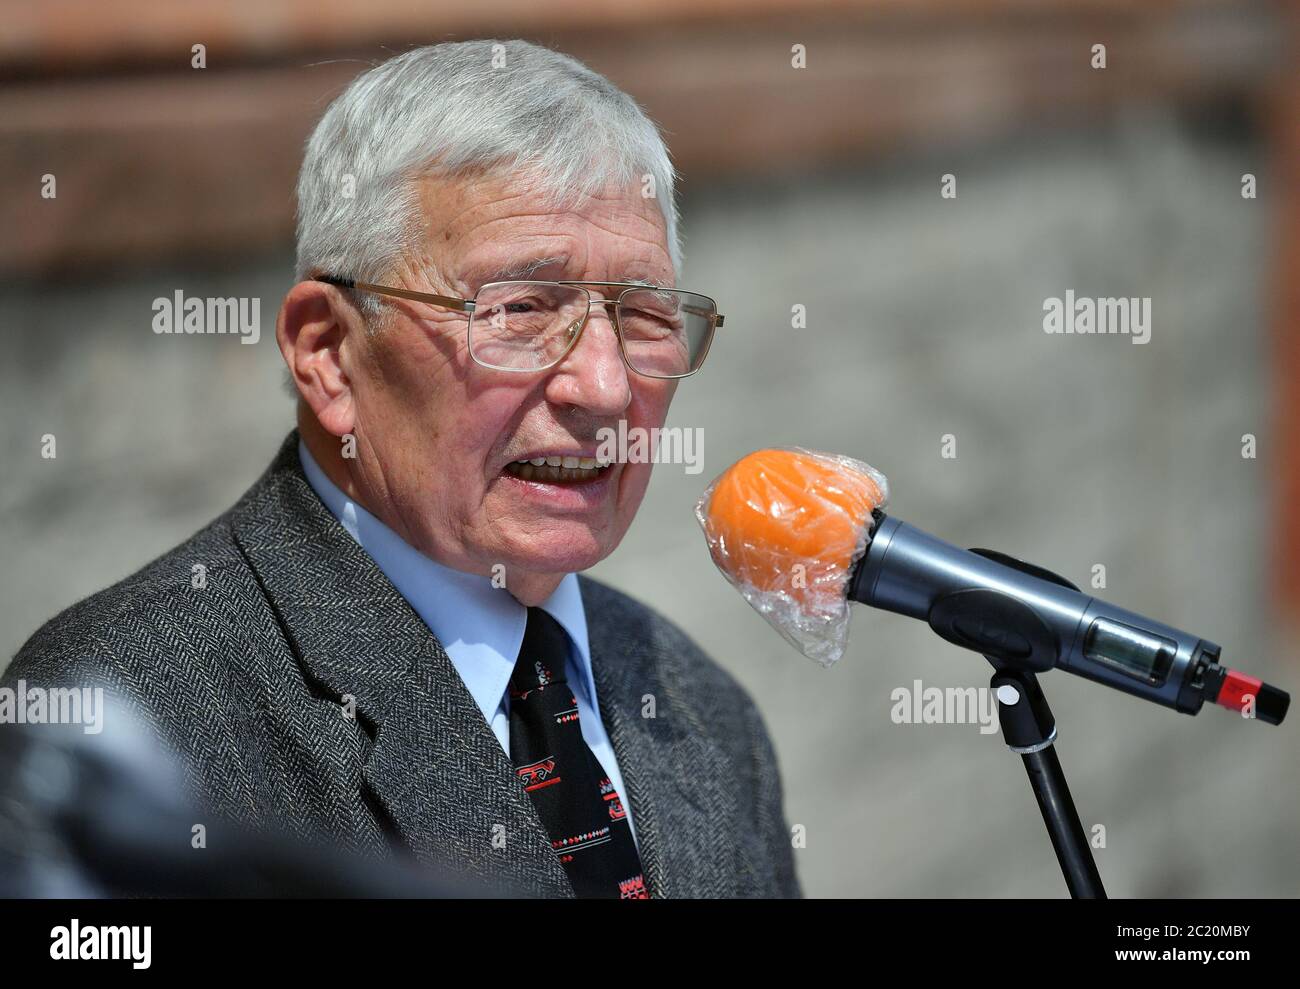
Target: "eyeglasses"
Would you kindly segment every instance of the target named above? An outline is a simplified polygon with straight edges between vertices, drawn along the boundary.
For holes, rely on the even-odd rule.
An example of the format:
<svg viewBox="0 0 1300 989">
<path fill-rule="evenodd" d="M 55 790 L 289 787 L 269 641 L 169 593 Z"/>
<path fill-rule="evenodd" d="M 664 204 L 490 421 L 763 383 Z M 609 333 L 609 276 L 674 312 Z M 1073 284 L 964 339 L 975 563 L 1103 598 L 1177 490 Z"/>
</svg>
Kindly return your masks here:
<svg viewBox="0 0 1300 989">
<path fill-rule="evenodd" d="M 582 281 L 503 281 L 484 284 L 472 301 L 463 299 L 372 284 L 334 276 L 319 276 L 315 280 L 341 287 L 434 305 L 468 314 L 468 347 L 471 358 L 479 365 L 500 371 L 537 372 L 556 366 L 576 346 L 594 304 L 605 306 L 616 332 L 625 364 L 635 373 L 653 378 L 672 379 L 687 377 L 700 369 L 716 331 L 725 322 L 713 299 L 695 293 L 634 283 Z M 615 299 L 592 299 L 590 288 L 619 290 Z"/>
</svg>

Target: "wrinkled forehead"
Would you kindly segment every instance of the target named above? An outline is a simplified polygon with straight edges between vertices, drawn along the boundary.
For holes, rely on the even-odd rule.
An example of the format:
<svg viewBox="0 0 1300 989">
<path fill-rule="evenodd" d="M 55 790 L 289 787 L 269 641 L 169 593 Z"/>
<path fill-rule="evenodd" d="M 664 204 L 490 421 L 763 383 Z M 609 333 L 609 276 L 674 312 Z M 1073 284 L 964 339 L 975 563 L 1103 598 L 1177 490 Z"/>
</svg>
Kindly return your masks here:
<svg viewBox="0 0 1300 989">
<path fill-rule="evenodd" d="M 643 195 L 639 185 L 605 186 L 592 192 L 556 192 L 518 172 L 494 172 L 465 176 L 427 176 L 419 179 L 426 249 L 438 270 L 470 290 L 486 282 L 519 278 L 635 281 L 672 286 L 675 279 L 663 213 L 654 198 Z"/>
</svg>

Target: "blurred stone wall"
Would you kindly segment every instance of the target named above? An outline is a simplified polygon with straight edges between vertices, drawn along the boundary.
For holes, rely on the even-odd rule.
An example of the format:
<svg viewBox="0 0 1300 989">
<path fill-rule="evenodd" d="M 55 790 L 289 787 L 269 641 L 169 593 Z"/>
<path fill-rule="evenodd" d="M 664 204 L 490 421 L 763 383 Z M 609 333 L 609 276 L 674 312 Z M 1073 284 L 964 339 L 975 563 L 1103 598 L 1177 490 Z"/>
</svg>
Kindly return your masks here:
<svg viewBox="0 0 1300 989">
<path fill-rule="evenodd" d="M 1209 131 L 1140 109 L 1104 128 L 1041 135 L 959 156 L 900 156 L 867 168 L 690 187 L 684 203 L 688 261 L 681 284 L 716 296 L 729 319 L 702 374 L 681 386 L 669 424 L 704 429 L 704 472 L 659 466 L 640 516 L 621 549 L 594 571 L 677 620 L 754 694 L 776 742 L 790 821 L 807 829 L 796 861 L 809 896 L 1064 896 L 1064 887 L 1018 758 L 975 726 L 892 724 L 890 693 L 895 687 L 986 685 L 984 661 L 941 642 L 920 622 L 858 610 L 849 653 L 828 672 L 795 654 L 714 571 L 690 510 L 705 482 L 757 446 L 796 444 L 861 456 L 890 476 L 896 514 L 959 544 L 992 546 L 1052 568 L 1085 587 L 1096 563 L 1107 567 L 1106 597 L 1221 643 L 1229 660 L 1285 686 L 1297 685 L 1296 640 L 1264 609 L 1268 472 L 1274 468 L 1262 295 L 1269 237 L 1267 205 L 1240 197 L 1241 173 L 1268 174 L 1249 135 Z M 254 481 L 293 422 L 271 328 L 292 268 L 287 251 L 225 270 L 160 268 L 124 277 L 0 285 L 5 483 L 0 490 L 0 656 L 6 657 L 60 608 L 132 571 L 201 527 Z M 1195 720 L 1057 673 L 1044 679 L 1060 724 L 1059 750 L 1086 827 L 1105 826 L 1100 870 L 1113 896 L 1286 896 L 1300 892 L 1300 777 L 1294 721 L 1278 730 L 1208 709 Z M 1152 296 L 1155 328 L 1146 347 L 1122 337 L 1047 336 L 1041 328 L 1043 300 L 1071 289 L 1083 296 Z M 262 298 L 262 342 L 248 347 L 232 337 L 156 337 L 150 329 L 152 299 L 185 294 Z M 957 199 L 939 197 L 941 174 L 957 175 Z M 1242 434 L 1258 436 L 1259 459 L 1241 458 Z M 57 459 L 40 458 L 41 435 L 57 436 Z M 792 305 L 807 306 L 807 328 L 790 328 Z M 943 434 L 956 436 L 957 458 L 940 457 Z"/>
</svg>

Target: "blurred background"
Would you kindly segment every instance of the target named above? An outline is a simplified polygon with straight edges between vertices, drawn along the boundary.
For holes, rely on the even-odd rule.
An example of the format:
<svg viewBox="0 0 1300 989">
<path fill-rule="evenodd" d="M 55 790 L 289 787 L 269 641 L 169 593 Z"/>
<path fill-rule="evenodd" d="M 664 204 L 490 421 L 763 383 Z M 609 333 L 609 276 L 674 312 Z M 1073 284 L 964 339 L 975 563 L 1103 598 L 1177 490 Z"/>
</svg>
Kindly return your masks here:
<svg viewBox="0 0 1300 989">
<path fill-rule="evenodd" d="M 199 6 L 158 0 L 86 0 L 0 4 L 0 450 L 0 668 L 43 621 L 171 548 L 233 503 L 264 469 L 294 420 L 273 337 L 275 312 L 292 279 L 293 188 L 305 137 L 326 106 L 360 70 L 413 46 L 478 37 L 524 37 L 574 54 L 633 95 L 663 128 L 680 170 L 686 261 L 680 284 L 716 296 L 728 320 L 703 372 L 681 386 L 668 424 L 704 430 L 704 473 L 661 465 L 626 543 L 592 572 L 674 618 L 747 687 L 764 713 L 778 751 L 789 821 L 807 829 L 795 861 L 808 896 L 1063 896 L 1066 891 L 1018 758 L 975 725 L 893 724 L 892 689 L 987 685 L 988 665 L 904 618 L 859 609 L 845 658 L 824 671 L 789 648 L 715 572 L 691 511 L 706 482 L 753 448 L 791 443 L 859 456 L 889 475 L 896 514 L 958 544 L 990 546 L 1051 568 L 1087 588 L 1098 563 L 1106 568 L 1104 597 L 1222 644 L 1226 663 L 1300 690 L 1300 400 L 1292 383 L 1300 371 L 1300 14 L 1295 3 L 1074 0 L 660 0 L 656 4 L 251 0 Z M 1059 721 L 1059 751 L 1086 829 L 1105 827 L 1098 865 L 1112 896 L 1293 896 L 1300 891 L 1300 716 L 1276 729 L 1209 708 L 1193 719 L 1057 673 L 1043 680 Z M 247 347 L 232 337 L 154 335 L 151 301 L 175 294 L 261 298 L 262 341 Z M 1043 301 L 1066 294 L 1152 298 L 1152 340 L 1044 334 Z M 43 435 L 57 436 L 57 459 L 41 458 Z M 44 175 L 56 176 L 57 198 L 42 198 Z"/>
</svg>

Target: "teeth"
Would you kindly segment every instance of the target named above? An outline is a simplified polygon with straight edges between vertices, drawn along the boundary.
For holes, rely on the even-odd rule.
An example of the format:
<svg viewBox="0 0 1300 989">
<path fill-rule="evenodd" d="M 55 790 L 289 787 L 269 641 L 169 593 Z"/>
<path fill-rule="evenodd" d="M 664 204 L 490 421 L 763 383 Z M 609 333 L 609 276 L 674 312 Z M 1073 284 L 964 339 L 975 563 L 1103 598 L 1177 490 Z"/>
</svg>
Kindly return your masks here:
<svg viewBox="0 0 1300 989">
<path fill-rule="evenodd" d="M 546 466 L 587 469 L 602 468 L 610 465 L 612 461 L 594 458 L 569 456 L 557 457 L 540 457 L 519 459 L 513 462 L 519 465 L 528 464 L 535 466 Z"/>
<path fill-rule="evenodd" d="M 585 480 L 592 478 L 611 464 L 592 458 L 566 457 L 549 457 L 514 461 L 512 465 L 511 473 L 525 480 L 534 480 L 552 483 Z"/>
</svg>

